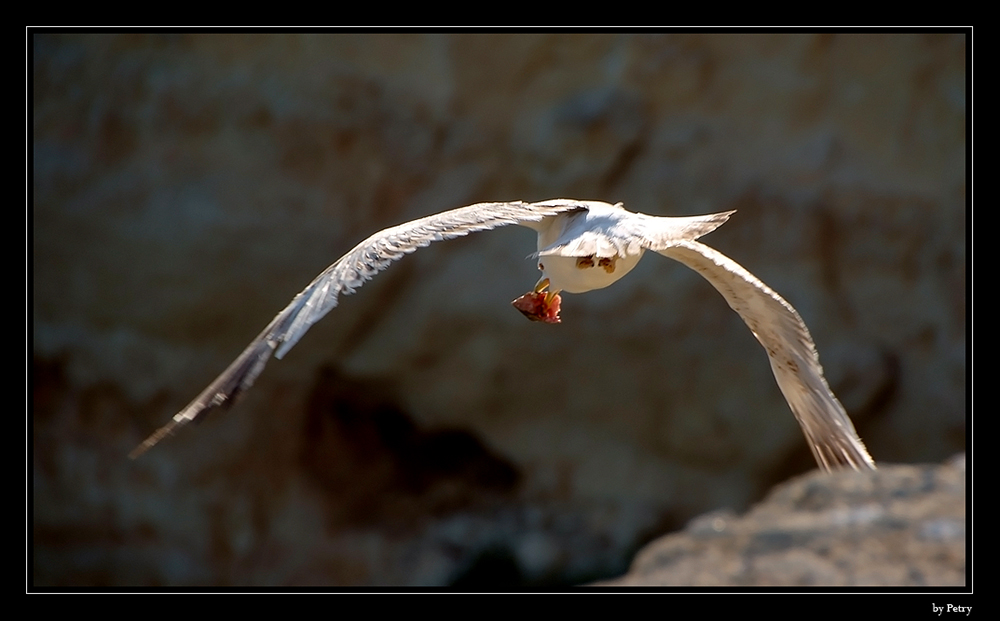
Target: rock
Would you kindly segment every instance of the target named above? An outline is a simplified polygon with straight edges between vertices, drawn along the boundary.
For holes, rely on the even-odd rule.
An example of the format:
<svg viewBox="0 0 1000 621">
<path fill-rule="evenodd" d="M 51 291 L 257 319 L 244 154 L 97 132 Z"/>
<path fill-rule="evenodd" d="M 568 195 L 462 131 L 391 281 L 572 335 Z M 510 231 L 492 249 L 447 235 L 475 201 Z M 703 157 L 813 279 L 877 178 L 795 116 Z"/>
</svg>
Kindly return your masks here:
<svg viewBox="0 0 1000 621">
<path fill-rule="evenodd" d="M 966 586 L 966 475 L 964 454 L 941 465 L 885 465 L 873 473 L 843 472 L 828 476 L 816 471 L 779 485 L 762 501 L 741 517 L 730 511 L 709 512 L 694 519 L 681 531 L 660 538 L 640 550 L 627 575 L 597 584 L 619 586 Z"/>
</svg>

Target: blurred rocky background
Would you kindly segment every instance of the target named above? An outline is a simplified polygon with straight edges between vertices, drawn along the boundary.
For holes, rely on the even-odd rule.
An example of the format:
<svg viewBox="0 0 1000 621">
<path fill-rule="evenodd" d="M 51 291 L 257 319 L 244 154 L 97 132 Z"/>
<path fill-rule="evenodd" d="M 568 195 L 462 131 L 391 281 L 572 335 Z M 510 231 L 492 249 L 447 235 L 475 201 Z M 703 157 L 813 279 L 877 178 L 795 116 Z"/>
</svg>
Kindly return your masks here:
<svg viewBox="0 0 1000 621">
<path fill-rule="evenodd" d="M 508 304 L 537 280 L 532 230 L 510 227 L 432 246 L 395 264 L 315 326 L 284 360 L 272 362 L 238 407 L 183 431 L 133 463 L 127 452 L 203 389 L 301 288 L 352 245 L 385 226 L 474 202 L 572 197 L 624 203 L 630 210 L 665 216 L 739 210 L 705 241 L 734 258 L 789 300 L 809 324 L 829 379 L 877 462 L 940 462 L 966 447 L 966 39 L 960 35 L 498 35 L 31 35 L 32 151 L 31 578 L 36 585 L 453 585 L 476 588 L 571 584 L 621 576 L 641 545 L 707 511 L 744 512 L 778 482 L 816 468 L 800 430 L 773 380 L 765 353 L 715 290 L 691 270 L 654 254 L 609 290 L 565 296 L 561 326 L 529 323 Z"/>
</svg>

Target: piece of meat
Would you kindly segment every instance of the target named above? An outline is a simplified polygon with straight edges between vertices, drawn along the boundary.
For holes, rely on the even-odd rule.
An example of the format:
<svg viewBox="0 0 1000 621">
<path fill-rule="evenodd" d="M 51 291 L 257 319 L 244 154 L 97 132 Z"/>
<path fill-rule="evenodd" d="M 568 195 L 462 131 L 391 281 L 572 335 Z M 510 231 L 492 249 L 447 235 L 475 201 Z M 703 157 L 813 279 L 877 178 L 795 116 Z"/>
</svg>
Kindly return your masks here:
<svg viewBox="0 0 1000 621">
<path fill-rule="evenodd" d="M 512 305 L 530 320 L 553 324 L 562 322 L 559 316 L 561 302 L 561 298 L 558 293 L 554 295 L 549 302 L 546 302 L 547 294 L 544 292 L 536 292 L 532 291 L 527 293 L 512 301 Z"/>
</svg>

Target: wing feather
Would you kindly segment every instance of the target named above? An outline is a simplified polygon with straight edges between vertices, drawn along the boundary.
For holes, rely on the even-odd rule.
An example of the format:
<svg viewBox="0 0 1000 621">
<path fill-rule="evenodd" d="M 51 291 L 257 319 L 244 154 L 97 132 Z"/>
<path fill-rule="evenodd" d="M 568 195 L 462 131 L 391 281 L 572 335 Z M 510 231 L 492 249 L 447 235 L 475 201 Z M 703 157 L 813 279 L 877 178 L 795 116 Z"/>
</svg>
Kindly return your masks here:
<svg viewBox="0 0 1000 621">
<path fill-rule="evenodd" d="M 780 389 L 801 426 L 818 465 L 825 470 L 847 467 L 857 470 L 875 469 L 875 464 L 858 436 L 850 419 L 826 382 L 811 335 L 797 311 L 779 295 L 737 263 L 723 254 L 699 242 L 691 240 L 677 242 L 658 251 L 663 255 L 679 261 L 697 271 L 714 286 L 741 317 L 768 354 L 772 370 Z"/>
<path fill-rule="evenodd" d="M 436 241 L 452 239 L 476 232 L 518 223 L 538 230 L 538 223 L 562 213 L 586 209 L 586 205 L 578 201 L 558 199 L 536 203 L 512 202 L 479 203 L 415 220 L 380 231 L 360 243 L 321 273 L 281 311 L 226 370 L 189 404 L 130 453 L 130 457 L 136 458 L 181 426 L 216 408 L 230 405 L 251 386 L 273 353 L 279 360 L 300 339 L 309 328 L 336 306 L 340 295 L 349 295 L 378 273 L 403 256 Z"/>
</svg>

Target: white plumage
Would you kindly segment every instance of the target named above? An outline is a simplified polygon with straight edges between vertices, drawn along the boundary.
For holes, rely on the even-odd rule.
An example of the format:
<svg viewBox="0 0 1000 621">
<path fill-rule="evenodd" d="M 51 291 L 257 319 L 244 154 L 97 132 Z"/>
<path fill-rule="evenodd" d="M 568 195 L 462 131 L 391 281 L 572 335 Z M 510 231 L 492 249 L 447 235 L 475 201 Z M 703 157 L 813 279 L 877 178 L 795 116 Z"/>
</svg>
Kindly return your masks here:
<svg viewBox="0 0 1000 621">
<path fill-rule="evenodd" d="M 777 383 L 798 420 L 819 466 L 826 470 L 848 467 L 860 470 L 876 468 L 839 401 L 827 385 L 809 331 L 793 307 L 739 264 L 696 240 L 724 223 L 733 212 L 678 218 L 650 216 L 626 211 L 622 206 L 596 201 L 557 199 L 534 203 L 481 203 L 433 215 L 380 231 L 359 244 L 320 274 L 280 312 L 228 368 L 172 420 L 149 437 L 130 454 L 137 457 L 180 426 L 217 407 L 230 405 L 250 386 L 273 353 L 280 359 L 311 326 L 336 306 L 340 294 L 350 294 L 393 261 L 433 242 L 516 223 L 534 229 L 539 236 L 536 257 L 543 275 L 533 291 L 515 301 L 515 306 L 531 319 L 558 323 L 559 291 L 578 293 L 606 287 L 632 270 L 647 249 L 684 263 L 705 277 L 744 320 L 768 354 Z"/>
</svg>

